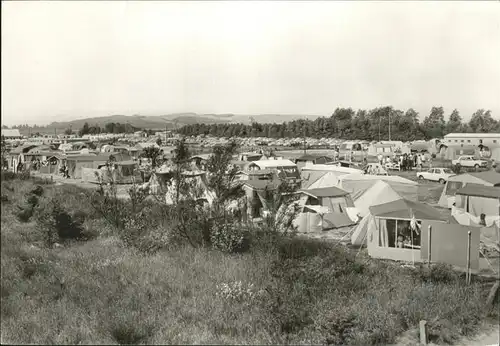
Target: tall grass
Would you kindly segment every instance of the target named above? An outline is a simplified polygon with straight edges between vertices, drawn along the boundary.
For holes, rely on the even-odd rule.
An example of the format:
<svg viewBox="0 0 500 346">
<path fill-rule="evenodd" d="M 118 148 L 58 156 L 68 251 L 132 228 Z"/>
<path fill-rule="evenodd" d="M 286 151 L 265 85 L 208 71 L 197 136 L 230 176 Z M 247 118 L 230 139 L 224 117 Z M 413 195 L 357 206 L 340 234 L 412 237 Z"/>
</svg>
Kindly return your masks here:
<svg viewBox="0 0 500 346">
<path fill-rule="evenodd" d="M 417 326 L 420 319 L 429 320 L 432 340 L 451 343 L 461 334 L 473 334 L 484 315 L 484 294 L 479 283 L 464 287 L 461 279 L 447 268 L 439 267 L 432 272 L 402 268 L 395 264 L 372 260 L 364 256 L 356 256 L 347 249 L 315 241 L 285 239 L 274 248 L 254 248 L 245 254 L 230 255 L 205 248 L 178 246 L 151 254 L 147 254 L 125 244 L 113 229 L 93 211 L 83 191 L 73 186 L 47 186 L 44 193 L 46 199 L 62 193 L 67 198 L 64 207 L 86 213 L 84 228 L 91 228 L 97 233 L 93 240 L 66 243 L 62 248 L 49 248 L 43 245 L 36 219 L 22 224 L 14 215 L 14 203 L 2 203 L 1 227 L 1 338 L 5 343 L 102 344 L 280 344 L 375 344 L 395 342 L 398 335 Z M 2 182 L 2 189 L 11 201 L 21 200 L 32 189 L 34 182 L 16 182 L 8 189 Z M 252 289 L 255 294 L 243 294 L 236 286 Z M 221 294 L 222 284 L 231 287 Z"/>
</svg>

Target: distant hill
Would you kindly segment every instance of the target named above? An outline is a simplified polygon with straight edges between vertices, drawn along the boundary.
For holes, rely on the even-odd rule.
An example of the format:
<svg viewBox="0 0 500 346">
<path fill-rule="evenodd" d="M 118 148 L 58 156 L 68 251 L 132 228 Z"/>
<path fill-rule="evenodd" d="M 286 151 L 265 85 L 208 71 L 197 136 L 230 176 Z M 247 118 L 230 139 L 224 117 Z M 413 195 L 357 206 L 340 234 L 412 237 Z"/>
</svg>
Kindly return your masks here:
<svg viewBox="0 0 500 346">
<path fill-rule="evenodd" d="M 172 114 L 156 116 L 138 115 L 133 115 L 129 116 L 123 115 L 115 115 L 100 117 L 78 119 L 70 121 L 60 122 L 53 122 L 45 128 L 32 128 L 30 132 L 51 133 L 61 133 L 65 130 L 71 127 L 74 131 L 78 131 L 86 122 L 90 125 L 97 125 L 104 127 L 106 123 L 112 122 L 125 124 L 128 123 L 136 128 L 161 130 L 166 128 L 171 129 L 185 125 L 200 123 L 208 124 L 217 123 L 237 123 L 250 124 L 252 117 L 256 122 L 263 123 L 281 123 L 288 121 L 306 118 L 312 120 L 316 119 L 320 115 L 289 115 L 271 114 L 249 115 L 221 114 L 176 113 Z M 29 133 L 29 129 L 19 129 L 24 136 Z"/>
</svg>

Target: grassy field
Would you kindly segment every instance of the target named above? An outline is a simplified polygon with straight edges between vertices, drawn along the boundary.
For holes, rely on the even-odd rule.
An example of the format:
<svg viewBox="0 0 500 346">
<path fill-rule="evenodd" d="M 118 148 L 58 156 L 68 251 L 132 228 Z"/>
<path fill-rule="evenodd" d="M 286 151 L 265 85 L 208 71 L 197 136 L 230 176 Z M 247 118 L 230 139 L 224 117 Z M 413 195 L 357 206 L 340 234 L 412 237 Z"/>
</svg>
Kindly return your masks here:
<svg viewBox="0 0 500 346">
<path fill-rule="evenodd" d="M 368 345 L 394 343 L 403 332 L 416 329 L 421 319 L 429 320 L 430 340 L 441 343 L 453 343 L 459 336 L 475 334 L 487 313 L 484 303 L 487 290 L 477 279 L 469 286 L 463 286 L 464 279 L 444 266 L 410 269 L 391 262 L 375 261 L 341 246 L 309 240 L 281 238 L 274 246 L 264 247 L 254 246 L 246 253 L 231 256 L 209 248 L 195 248 L 156 237 L 154 241 L 162 245 L 156 253 L 144 253 L 123 241 L 123 237 L 94 212 L 83 190 L 75 186 L 42 185 L 43 194 L 39 202 L 41 214 L 51 197 L 64 198 L 63 208 L 70 213 L 77 210 L 84 216 L 83 225 L 86 241 L 59 241 L 63 246 L 53 248 L 45 246 L 46 225 L 37 216 L 23 222 L 19 218 L 17 204 L 23 204 L 35 185 L 32 180 L 2 181 L 1 228 L 1 343 L 106 344 L 357 344 Z M 162 234 L 168 233 L 168 220 L 156 220 L 155 230 Z"/>
</svg>

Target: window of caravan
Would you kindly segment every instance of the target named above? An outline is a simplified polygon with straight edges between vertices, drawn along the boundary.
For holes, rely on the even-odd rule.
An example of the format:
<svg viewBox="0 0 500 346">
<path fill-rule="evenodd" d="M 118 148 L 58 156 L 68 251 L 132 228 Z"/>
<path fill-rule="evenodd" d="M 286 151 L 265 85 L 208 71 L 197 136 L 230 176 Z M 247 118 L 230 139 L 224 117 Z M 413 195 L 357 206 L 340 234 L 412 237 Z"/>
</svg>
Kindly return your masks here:
<svg viewBox="0 0 500 346">
<path fill-rule="evenodd" d="M 389 153 L 391 152 L 391 147 L 384 147 L 383 150 L 384 148 L 384 152 Z"/>
<path fill-rule="evenodd" d="M 455 195 L 458 190 L 463 187 L 463 183 L 458 181 L 448 181 L 446 189 L 446 195 L 450 196 L 451 195 Z"/>
</svg>

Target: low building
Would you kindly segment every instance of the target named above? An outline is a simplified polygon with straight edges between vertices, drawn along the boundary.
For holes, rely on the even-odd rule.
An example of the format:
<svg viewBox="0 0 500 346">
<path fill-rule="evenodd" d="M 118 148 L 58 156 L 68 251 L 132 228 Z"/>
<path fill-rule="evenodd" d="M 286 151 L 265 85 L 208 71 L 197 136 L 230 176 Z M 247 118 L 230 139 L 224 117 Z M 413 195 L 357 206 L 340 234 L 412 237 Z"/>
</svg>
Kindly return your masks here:
<svg viewBox="0 0 500 346">
<path fill-rule="evenodd" d="M 13 140 L 22 139 L 23 137 L 18 129 L 2 129 L 1 132 L 1 136 L 7 140 Z"/>
</svg>

